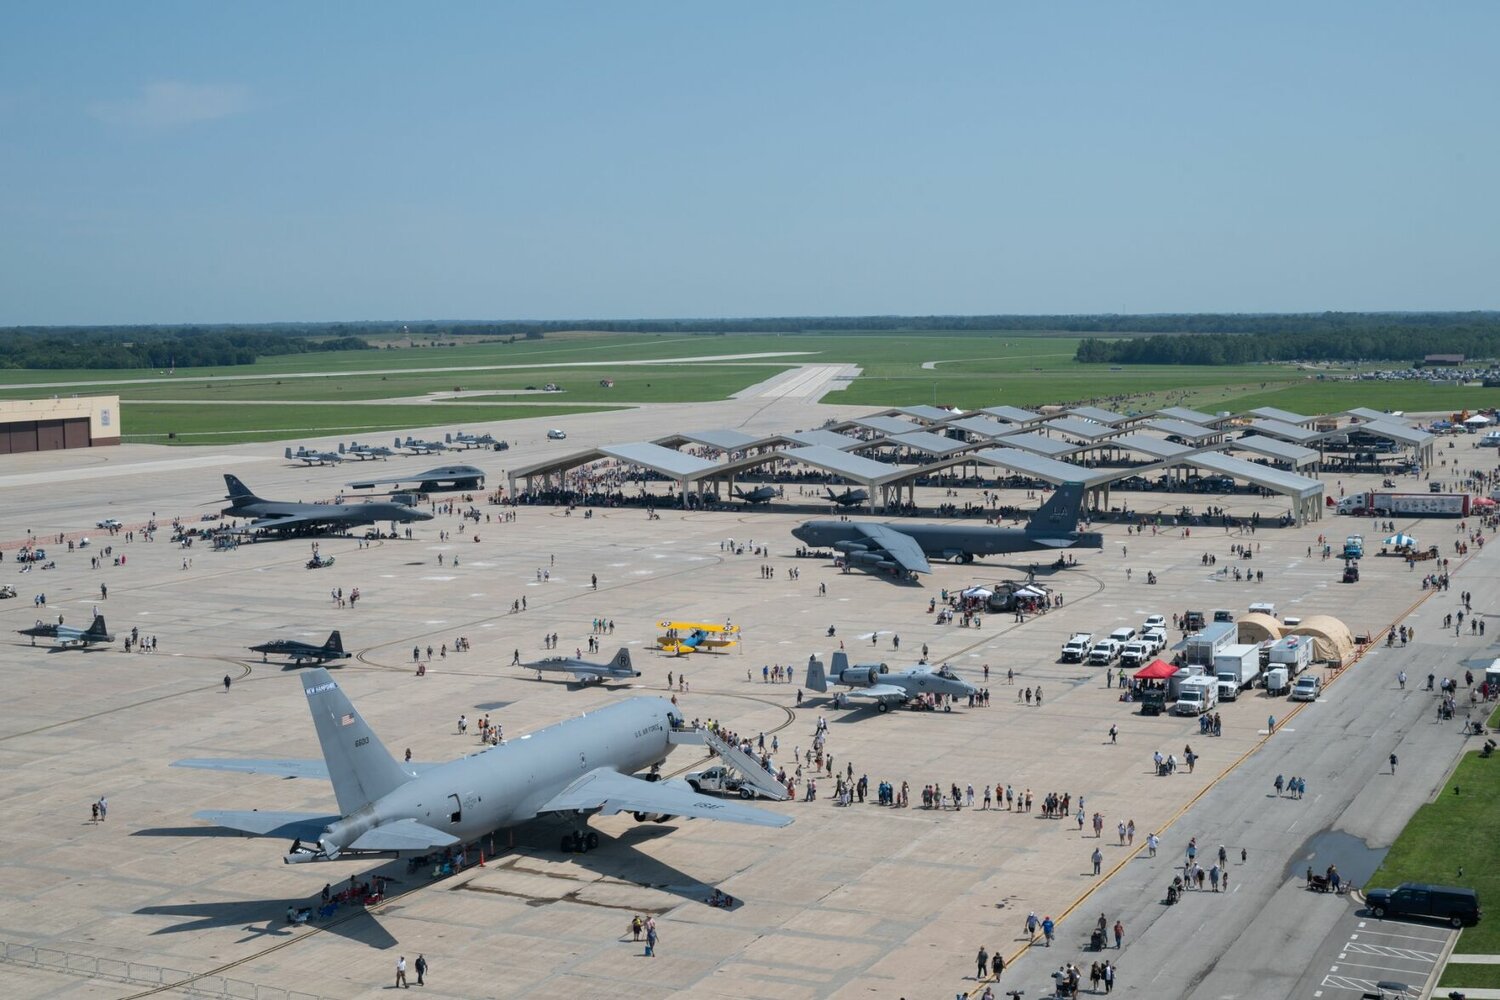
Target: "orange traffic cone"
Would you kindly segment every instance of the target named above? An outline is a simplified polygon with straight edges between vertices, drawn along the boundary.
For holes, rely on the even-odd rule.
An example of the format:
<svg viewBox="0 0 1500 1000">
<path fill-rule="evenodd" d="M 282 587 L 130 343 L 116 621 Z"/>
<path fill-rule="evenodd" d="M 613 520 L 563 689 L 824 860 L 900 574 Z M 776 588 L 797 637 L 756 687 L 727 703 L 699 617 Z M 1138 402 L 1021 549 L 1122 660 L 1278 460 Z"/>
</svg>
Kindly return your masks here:
<svg viewBox="0 0 1500 1000">
<path fill-rule="evenodd" d="M 484 848 L 481 845 L 480 852 L 480 856 L 478 866 L 482 868 L 486 867 Z"/>
</svg>

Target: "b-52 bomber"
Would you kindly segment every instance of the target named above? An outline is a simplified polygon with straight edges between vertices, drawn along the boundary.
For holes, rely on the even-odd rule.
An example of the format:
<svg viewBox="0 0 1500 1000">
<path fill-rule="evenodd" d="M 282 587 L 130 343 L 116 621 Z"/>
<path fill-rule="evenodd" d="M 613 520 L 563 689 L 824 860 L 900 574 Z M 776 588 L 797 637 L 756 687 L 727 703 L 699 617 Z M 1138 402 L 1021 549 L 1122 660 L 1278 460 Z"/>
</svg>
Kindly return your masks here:
<svg viewBox="0 0 1500 1000">
<path fill-rule="evenodd" d="M 419 493 L 480 490 L 484 487 L 485 473 L 479 468 L 469 465 L 449 465 L 406 476 L 366 479 L 345 484 L 352 489 L 373 489 L 377 486 L 389 486 L 398 490 L 404 483 Z"/>
<path fill-rule="evenodd" d="M 249 528 L 289 533 L 305 533 L 321 529 L 350 527 L 375 524 L 380 522 L 406 523 L 433 519 L 431 513 L 408 505 L 392 501 L 369 501 L 353 504 L 311 503 L 275 501 L 258 497 L 233 474 L 224 474 L 231 506 L 221 511 L 226 516 L 252 519 Z"/>
<path fill-rule="evenodd" d="M 284 452 L 286 460 L 299 460 L 308 465 L 329 465 L 338 463 L 343 461 L 343 455 L 338 452 L 321 452 L 303 447 L 299 447 L 295 452 L 288 446 Z"/>
<path fill-rule="evenodd" d="M 621 647 L 614 657 L 606 663 L 595 663 L 573 657 L 555 657 L 519 664 L 523 668 L 537 671 L 537 679 L 541 679 L 542 672 L 567 672 L 578 684 L 601 683 L 607 680 L 630 680 L 641 676 L 641 672 L 633 669 L 628 648 Z"/>
<path fill-rule="evenodd" d="M 779 495 L 778 488 L 771 486 L 763 486 L 747 492 L 740 490 L 737 486 L 734 490 L 735 497 L 746 504 L 757 505 L 768 503 Z"/>
<path fill-rule="evenodd" d="M 322 646 L 296 640 L 278 639 L 249 647 L 250 651 L 261 653 L 264 662 L 270 654 L 288 657 L 294 666 L 299 666 L 305 662 L 322 663 L 346 658 L 350 655 L 343 648 L 339 630 L 334 630 Z"/>
<path fill-rule="evenodd" d="M 583 830 L 589 815 L 631 812 L 639 822 L 661 822 L 677 816 L 700 817 L 782 828 L 793 819 L 768 810 L 699 795 L 680 780 L 648 781 L 634 773 L 661 766 L 684 732 L 683 715 L 667 700 L 654 697 L 632 698 L 465 757 L 438 764 L 403 763 L 392 756 L 325 669 L 317 666 L 300 677 L 321 746 L 324 760 L 189 759 L 175 762 L 174 766 L 295 777 L 319 777 L 331 781 L 338 811 L 328 814 L 258 810 L 197 812 L 194 817 L 251 835 L 281 837 L 292 841 L 285 864 L 420 855 L 474 841 L 494 831 L 519 825 L 548 814 L 571 818 L 578 826 L 563 842 L 583 851 L 598 846 L 598 833 Z"/>
<path fill-rule="evenodd" d="M 822 663 L 815 657 L 810 657 L 806 677 L 807 686 L 815 692 L 826 693 L 830 682 L 851 688 L 843 697 L 872 698 L 879 713 L 889 712 L 891 705 L 904 704 L 924 694 L 938 694 L 956 697 L 966 697 L 977 693 L 976 688 L 957 677 L 946 664 L 936 670 L 924 665 L 893 672 L 885 664 L 849 665 L 846 653 L 841 651 L 833 654 L 830 668 L 826 674 Z"/>
<path fill-rule="evenodd" d="M 1004 528 L 980 525 L 945 525 L 897 522 L 881 524 L 856 521 L 813 520 L 791 529 L 795 538 L 814 547 L 829 547 L 841 553 L 849 566 L 880 571 L 904 578 L 932 571 L 928 558 L 941 558 L 969 563 L 976 557 L 1046 549 L 1103 548 L 1102 535 L 1096 532 L 1079 532 L 1077 528 L 1084 490 L 1080 484 L 1068 484 L 1058 487 L 1022 528 Z"/>
<path fill-rule="evenodd" d="M 57 641 L 57 648 L 76 646 L 81 648 L 100 643 L 112 643 L 116 640 L 114 634 L 108 632 L 103 615 L 96 615 L 89 628 L 83 629 L 58 623 L 48 623 L 39 621 L 33 626 L 25 629 L 17 630 L 18 634 L 29 636 L 34 647 L 37 638 L 53 639 Z"/>
</svg>

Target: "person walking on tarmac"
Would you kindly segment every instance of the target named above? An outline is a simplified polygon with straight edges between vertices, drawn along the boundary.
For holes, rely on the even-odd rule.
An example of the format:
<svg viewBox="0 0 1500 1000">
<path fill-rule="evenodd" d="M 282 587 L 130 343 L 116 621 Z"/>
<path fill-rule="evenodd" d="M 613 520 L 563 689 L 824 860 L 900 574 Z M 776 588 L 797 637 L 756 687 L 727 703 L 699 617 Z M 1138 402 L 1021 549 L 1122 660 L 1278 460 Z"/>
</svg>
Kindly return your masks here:
<svg viewBox="0 0 1500 1000">
<path fill-rule="evenodd" d="M 1390 755 L 1389 760 L 1391 771 L 1393 776 L 1396 772 L 1398 761 L 1397 754 L 1393 752 Z"/>
</svg>

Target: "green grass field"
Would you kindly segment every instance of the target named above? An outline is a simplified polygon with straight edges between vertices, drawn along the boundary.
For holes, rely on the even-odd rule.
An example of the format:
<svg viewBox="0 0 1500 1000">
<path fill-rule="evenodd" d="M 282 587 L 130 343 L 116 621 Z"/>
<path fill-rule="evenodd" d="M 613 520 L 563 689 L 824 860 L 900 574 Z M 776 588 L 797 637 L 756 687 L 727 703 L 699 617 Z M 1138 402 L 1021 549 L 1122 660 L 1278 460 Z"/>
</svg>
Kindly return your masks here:
<svg viewBox="0 0 1500 1000">
<path fill-rule="evenodd" d="M 1462 885 L 1476 889 L 1487 916 L 1461 934 L 1454 952 L 1472 954 L 1500 954 L 1500 916 L 1494 909 L 1500 902 L 1500 840 L 1489 834 L 1500 822 L 1500 783 L 1496 774 L 1500 756 L 1485 760 L 1472 751 L 1462 758 L 1449 782 L 1433 802 L 1420 806 L 1365 888 L 1390 888 L 1404 881 Z M 1456 874 L 1460 866 L 1465 870 L 1462 879 Z"/>
<path fill-rule="evenodd" d="M 289 439 L 340 434 L 367 436 L 377 444 L 390 444 L 382 438 L 388 433 L 409 428 L 439 424 L 474 425 L 482 422 L 571 413 L 608 411 L 610 407 L 576 406 L 549 408 L 506 406 L 456 406 L 437 409 L 431 406 L 309 404 L 216 406 L 206 405 L 135 404 L 122 402 L 122 421 L 127 442 L 191 444 L 218 444 Z"/>
<path fill-rule="evenodd" d="M 560 414 L 600 406 L 719 400 L 800 363 L 857 364 L 863 372 L 848 388 L 824 396 L 825 403 L 876 407 L 935 403 L 969 409 L 1000 404 L 1023 406 L 1087 403 L 1130 412 L 1180 404 L 1210 411 L 1272 405 L 1307 413 L 1336 412 L 1354 406 L 1440 412 L 1500 404 L 1500 390 L 1407 382 L 1326 381 L 1291 364 L 1209 367 L 1080 365 L 1072 360 L 1080 338 L 1056 333 L 966 332 L 714 335 L 708 334 L 614 334 L 580 331 L 534 340 L 291 355 L 240 367 L 162 371 L 0 371 L 0 399 L 76 393 L 120 394 L 124 403 L 126 440 L 162 440 L 175 431 L 174 443 L 221 443 L 380 430 L 452 421 L 477 422 L 536 416 L 539 408 L 506 403 L 546 403 Z M 440 419 L 417 404 L 424 396 L 457 389 L 496 395 L 444 403 Z M 177 401 L 292 404 L 260 414 L 257 407 L 187 407 Z M 549 382 L 563 386 L 560 394 L 505 395 Z M 712 360 L 708 358 L 773 353 L 785 356 Z M 358 406 L 379 399 L 412 405 Z"/>
</svg>

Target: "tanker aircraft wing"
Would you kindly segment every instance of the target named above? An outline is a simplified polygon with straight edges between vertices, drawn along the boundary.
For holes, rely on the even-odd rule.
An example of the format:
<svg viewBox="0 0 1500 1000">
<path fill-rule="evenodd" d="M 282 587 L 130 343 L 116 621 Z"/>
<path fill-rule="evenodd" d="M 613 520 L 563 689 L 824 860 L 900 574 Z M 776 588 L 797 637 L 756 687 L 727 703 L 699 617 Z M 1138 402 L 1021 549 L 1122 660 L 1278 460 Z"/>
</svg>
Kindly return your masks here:
<svg viewBox="0 0 1500 1000">
<path fill-rule="evenodd" d="M 602 767 L 585 773 L 540 807 L 539 812 L 598 811 L 607 815 L 625 811 L 637 813 L 707 818 L 762 826 L 783 827 L 793 822 L 791 818 L 763 809 L 724 801 L 694 792 L 688 787 L 671 782 L 651 782 Z"/>
</svg>

